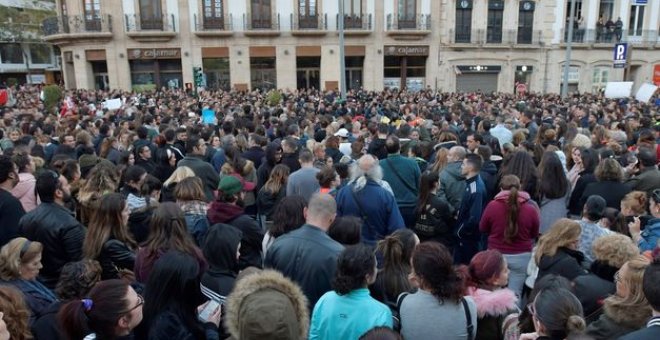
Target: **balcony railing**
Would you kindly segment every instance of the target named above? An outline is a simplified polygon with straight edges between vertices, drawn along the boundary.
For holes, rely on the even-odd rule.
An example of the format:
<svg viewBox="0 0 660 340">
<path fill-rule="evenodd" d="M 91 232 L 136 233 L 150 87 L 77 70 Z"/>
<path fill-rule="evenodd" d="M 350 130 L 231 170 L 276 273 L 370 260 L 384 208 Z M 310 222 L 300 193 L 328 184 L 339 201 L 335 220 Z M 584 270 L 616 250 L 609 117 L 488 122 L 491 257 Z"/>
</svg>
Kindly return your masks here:
<svg viewBox="0 0 660 340">
<path fill-rule="evenodd" d="M 60 34 L 83 33 L 112 32 L 112 19 L 111 15 L 95 16 L 92 17 L 80 15 L 71 15 L 67 16 L 49 17 L 42 22 L 42 29 L 45 36 Z"/>
<path fill-rule="evenodd" d="M 372 23 L 371 18 L 371 14 L 350 15 L 346 14 L 348 15 L 344 15 L 344 30 L 358 30 L 371 31 Z M 336 18 L 337 26 L 337 30 L 339 30 L 339 14 L 337 14 L 337 20 Z"/>
<path fill-rule="evenodd" d="M 142 16 L 138 14 L 125 14 L 126 32 L 143 31 L 147 30 L 149 31 L 153 31 L 176 32 L 176 18 L 174 14 L 164 14 L 157 16 Z"/>
<path fill-rule="evenodd" d="M 544 33 L 540 30 L 524 29 L 520 29 L 514 30 L 506 30 L 504 34 L 505 34 L 505 41 L 510 44 L 525 45 L 538 45 L 543 43 L 542 34 Z"/>
<path fill-rule="evenodd" d="M 231 14 L 228 15 L 228 20 L 225 22 L 224 18 L 210 17 L 198 17 L 197 15 L 193 15 L 196 31 L 211 31 L 215 30 L 222 31 L 233 31 L 233 19 Z"/>
<path fill-rule="evenodd" d="M 542 43 L 542 30 L 506 30 L 470 29 L 462 28 L 457 30 L 453 28 L 449 30 L 450 43 L 457 44 L 472 44 L 476 46 L 480 46 L 485 45 L 489 46 L 504 45 L 521 45 L 538 44 Z"/>
<path fill-rule="evenodd" d="M 477 30 L 462 28 L 456 29 L 450 29 L 449 34 L 450 39 L 450 43 L 476 43 L 479 39 L 482 30 Z"/>
<path fill-rule="evenodd" d="M 254 17 L 250 14 L 243 14 L 243 27 L 247 30 L 269 30 L 280 31 L 280 17 L 279 13 L 269 17 Z"/>
<path fill-rule="evenodd" d="M 387 14 L 387 31 L 405 30 L 428 31 L 431 29 L 431 16 L 427 14 L 425 16 L 424 14 L 415 16 L 396 16 L 392 14 Z"/>
<path fill-rule="evenodd" d="M 648 44 L 653 45 L 658 43 L 659 36 L 659 32 L 654 30 L 636 30 L 631 33 L 629 30 L 620 30 L 603 28 L 601 29 L 574 29 L 573 31 L 572 42 L 578 44 L 611 44 L 619 42 L 629 42 L 635 44 Z M 568 42 L 569 38 L 567 29 L 562 30 L 562 42 Z"/>
<path fill-rule="evenodd" d="M 300 15 L 296 16 L 293 14 L 290 15 L 291 30 L 327 30 L 327 14 L 322 15 L 318 14 L 311 16 L 304 16 Z"/>
</svg>

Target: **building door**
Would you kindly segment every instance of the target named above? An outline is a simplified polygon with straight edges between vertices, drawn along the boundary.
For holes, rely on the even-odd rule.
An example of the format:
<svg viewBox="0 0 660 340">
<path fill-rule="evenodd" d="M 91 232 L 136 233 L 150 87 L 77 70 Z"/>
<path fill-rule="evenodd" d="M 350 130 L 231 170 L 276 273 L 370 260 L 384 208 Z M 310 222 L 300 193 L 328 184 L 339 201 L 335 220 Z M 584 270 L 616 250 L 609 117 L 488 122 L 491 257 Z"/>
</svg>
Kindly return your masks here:
<svg viewBox="0 0 660 340">
<path fill-rule="evenodd" d="M 268 29 L 272 28 L 272 15 L 271 0 L 251 0 L 252 20 L 252 28 L 257 29 Z"/>
<path fill-rule="evenodd" d="M 297 89 L 307 89 L 311 88 L 320 89 L 320 57 L 297 57 L 297 64 L 296 68 L 297 80 Z"/>
<path fill-rule="evenodd" d="M 298 0 L 299 8 L 299 13 L 298 21 L 299 25 L 298 27 L 302 29 L 313 29 L 318 28 L 318 24 L 317 7 L 316 0 Z"/>
<path fill-rule="evenodd" d="M 465 73 L 457 76 L 456 85 L 456 92 L 474 92 L 491 93 L 497 91 L 498 81 L 498 73 Z"/>
<path fill-rule="evenodd" d="M 140 29 L 148 29 L 163 30 L 163 16 L 162 9 L 161 0 L 139 0 L 140 10 Z"/>
</svg>

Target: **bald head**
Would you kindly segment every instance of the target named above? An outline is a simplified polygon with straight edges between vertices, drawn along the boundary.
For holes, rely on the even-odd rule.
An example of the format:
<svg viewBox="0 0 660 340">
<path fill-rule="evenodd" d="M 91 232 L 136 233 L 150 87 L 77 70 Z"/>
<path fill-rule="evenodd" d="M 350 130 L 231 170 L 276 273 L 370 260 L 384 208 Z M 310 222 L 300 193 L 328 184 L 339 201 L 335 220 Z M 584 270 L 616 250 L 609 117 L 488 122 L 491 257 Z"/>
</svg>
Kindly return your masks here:
<svg viewBox="0 0 660 340">
<path fill-rule="evenodd" d="M 449 150 L 448 157 L 449 160 L 454 162 L 457 161 L 462 161 L 465 157 L 467 153 L 466 149 L 464 147 L 460 146 L 454 146 Z"/>
<path fill-rule="evenodd" d="M 337 210 L 336 201 L 331 195 L 327 194 L 316 193 L 311 198 L 305 210 L 305 215 L 307 223 L 315 226 L 327 231 L 335 218 Z"/>
<path fill-rule="evenodd" d="M 359 158 L 357 162 L 358 166 L 364 173 L 368 173 L 377 163 L 377 159 L 371 155 L 363 155 L 363 156 Z"/>
</svg>

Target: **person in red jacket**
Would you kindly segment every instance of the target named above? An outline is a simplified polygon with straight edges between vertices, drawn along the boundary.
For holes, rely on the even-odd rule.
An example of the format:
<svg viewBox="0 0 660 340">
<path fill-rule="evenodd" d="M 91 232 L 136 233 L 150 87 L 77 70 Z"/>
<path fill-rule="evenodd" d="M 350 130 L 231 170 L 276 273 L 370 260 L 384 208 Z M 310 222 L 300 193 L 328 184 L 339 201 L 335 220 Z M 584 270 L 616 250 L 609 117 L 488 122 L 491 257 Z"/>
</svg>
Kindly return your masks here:
<svg viewBox="0 0 660 340">
<path fill-rule="evenodd" d="M 539 208 L 535 202 L 531 200 L 528 193 L 520 190 L 521 183 L 518 177 L 514 175 L 505 175 L 500 182 L 501 192 L 486 206 L 480 222 L 480 231 L 488 236 L 488 249 L 498 250 L 505 256 L 508 267 L 510 271 L 508 287 L 520 297 L 526 276 L 526 270 L 534 243 L 539 234 L 540 214 Z"/>
</svg>

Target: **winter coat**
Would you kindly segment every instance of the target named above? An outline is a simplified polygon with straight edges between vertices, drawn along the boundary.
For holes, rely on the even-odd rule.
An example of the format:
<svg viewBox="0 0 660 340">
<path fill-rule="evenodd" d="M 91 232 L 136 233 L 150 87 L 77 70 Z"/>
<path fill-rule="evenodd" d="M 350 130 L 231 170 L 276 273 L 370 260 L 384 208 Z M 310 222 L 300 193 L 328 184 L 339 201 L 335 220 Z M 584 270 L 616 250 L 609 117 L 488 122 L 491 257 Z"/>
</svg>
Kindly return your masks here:
<svg viewBox="0 0 660 340">
<path fill-rule="evenodd" d="M 149 340 L 173 339 L 182 340 L 199 340 L 179 316 L 178 314 L 172 311 L 166 310 L 154 316 L 151 322 L 148 335 Z M 217 340 L 220 338 L 218 328 L 215 324 L 208 322 L 203 325 L 205 335 L 204 339 L 209 340 Z"/>
<path fill-rule="evenodd" d="M 578 251 L 569 249 L 564 247 L 560 247 L 554 256 L 543 255 L 538 263 L 539 273 L 538 271 L 537 281 L 544 276 L 548 274 L 555 274 L 566 278 L 571 281 L 572 281 L 579 276 L 587 274 L 586 270 L 582 268 L 582 263 L 584 260 L 584 254 Z"/>
<path fill-rule="evenodd" d="M 299 285 L 309 300 L 309 309 L 312 310 L 315 303 L 321 296 L 332 289 L 331 282 L 335 274 L 337 263 L 337 259 L 345 247 L 332 239 L 321 229 L 312 225 L 306 224 L 297 229 L 278 237 L 268 250 L 264 262 L 264 267 L 276 269 Z"/>
<path fill-rule="evenodd" d="M 0 247 L 1 247 L 10 242 L 14 238 L 19 236 L 19 220 L 26 214 L 20 201 L 11 194 L 10 192 L 0 188 L 0 231 Z"/>
<path fill-rule="evenodd" d="M 209 227 L 209 223 L 207 217 L 207 206 L 205 202 L 199 201 L 190 201 L 188 202 L 181 202 L 179 205 L 184 213 L 185 218 L 188 231 L 195 241 L 198 246 L 202 247 Z"/>
<path fill-rule="evenodd" d="M 111 238 L 103 244 L 100 254 L 96 259 L 101 265 L 102 271 L 101 280 L 117 279 L 120 278 L 118 270 L 124 269 L 133 270 L 135 263 L 135 252 L 127 246 L 124 242 Z"/>
<path fill-rule="evenodd" d="M 580 205 L 582 196 L 588 184 L 592 183 L 596 181 L 595 175 L 591 172 L 582 171 L 579 175 L 580 177 L 578 178 L 574 188 L 573 188 L 569 202 L 569 213 L 572 215 L 581 216 L 583 209 L 583 205 Z"/>
<path fill-rule="evenodd" d="M 156 169 L 156 165 L 152 159 L 143 159 L 139 157 L 136 157 L 135 164 L 137 166 L 139 166 L 143 168 L 147 173 L 152 174 L 153 174 L 155 169 Z"/>
<path fill-rule="evenodd" d="M 574 287 L 574 294 L 580 301 L 583 307 L 585 319 L 590 323 L 598 319 L 602 312 L 602 309 L 605 299 L 616 292 L 616 285 L 614 282 L 614 275 L 618 269 L 596 259 L 591 265 L 589 274 L 579 276 L 573 281 Z"/>
<path fill-rule="evenodd" d="M 580 199 L 580 206 L 583 207 L 590 195 L 598 195 L 604 198 L 608 207 L 616 209 L 620 209 L 620 204 L 625 195 L 630 192 L 630 188 L 623 183 L 612 181 L 597 181 L 587 185 Z"/>
<path fill-rule="evenodd" d="M 513 326 L 512 321 L 504 322 L 508 320 L 514 320 L 517 316 L 519 311 L 517 305 L 518 300 L 514 292 L 508 289 L 500 289 L 492 291 L 472 287 L 468 289 L 468 295 L 472 297 L 476 305 L 478 317 L 476 335 L 475 339 L 484 340 L 499 340 L 504 338 L 505 327 L 508 325 Z"/>
<path fill-rule="evenodd" d="M 259 273 L 247 276 L 239 282 L 225 304 L 226 313 L 223 317 L 228 330 L 233 339 L 281 339 L 300 340 L 307 339 L 310 319 L 307 307 L 307 300 L 298 286 L 278 272 L 271 270 L 266 270 Z"/>
<path fill-rule="evenodd" d="M 277 194 L 273 194 L 267 191 L 263 188 L 258 192 L 256 204 L 257 204 L 257 210 L 260 215 L 265 215 L 267 220 L 272 220 L 272 216 L 276 205 L 280 201 L 285 197 L 286 189 L 283 185 Z"/>
<path fill-rule="evenodd" d="M 399 154 L 390 154 L 387 158 L 380 161 L 380 165 L 383 171 L 383 179 L 390 184 L 393 189 L 395 198 L 398 206 L 405 208 L 411 208 L 416 206 L 419 190 L 419 186 L 421 174 L 419 167 L 416 162 L 412 159 L 404 157 Z"/>
<path fill-rule="evenodd" d="M 255 188 L 256 192 L 260 190 L 267 181 L 274 166 L 277 164 L 276 159 L 276 153 L 281 150 L 281 145 L 277 143 L 272 142 L 267 145 L 265 152 L 265 157 L 261 164 L 257 169 L 257 184 Z M 290 168 L 290 173 L 293 172 Z"/>
<path fill-rule="evenodd" d="M 226 224 L 215 224 L 209 231 L 208 235 L 203 245 L 203 252 L 205 257 L 209 264 L 209 268 L 203 275 L 201 281 L 202 291 L 207 297 L 222 301 L 227 297 L 233 288 L 234 284 L 239 268 L 239 263 L 236 256 L 242 237 L 242 232 L 233 226 Z"/>
<path fill-rule="evenodd" d="M 31 327 L 31 332 L 35 339 L 44 340 L 63 340 L 67 338 L 62 333 L 57 319 L 57 315 L 63 302 L 57 301 L 47 307 L 42 314 Z M 86 333 L 91 333 L 91 331 L 85 327 Z"/>
<path fill-rule="evenodd" d="M 646 326 L 646 322 L 651 318 L 652 312 L 651 307 L 647 304 L 643 306 L 637 305 L 628 305 L 620 304 L 615 302 L 616 297 L 611 297 L 605 300 L 603 313 L 598 320 L 592 323 L 587 327 L 586 334 L 592 337 L 596 340 L 603 340 L 616 339 L 629 333 L 633 332 Z"/>
<path fill-rule="evenodd" d="M 543 196 L 540 200 L 540 233 L 543 234 L 548 232 L 553 224 L 560 218 L 566 218 L 568 214 L 568 206 L 571 194 L 570 190 L 567 190 L 565 196 L 558 198 L 551 199 Z"/>
<path fill-rule="evenodd" d="M 481 218 L 479 227 L 480 231 L 488 236 L 488 248 L 498 250 L 505 254 L 514 254 L 531 252 L 536 238 L 538 237 L 539 231 L 540 219 L 538 206 L 531 200 L 529 194 L 523 191 L 519 191 L 517 196 L 518 208 L 518 216 L 517 218 L 518 230 L 517 234 L 511 243 L 506 242 L 504 235 L 508 226 L 508 221 L 507 217 L 508 209 L 508 202 L 510 195 L 510 191 L 506 190 L 497 194 L 494 199 L 486 207 Z"/>
<path fill-rule="evenodd" d="M 36 179 L 33 174 L 25 172 L 23 173 L 19 173 L 19 182 L 11 191 L 12 195 L 18 199 L 21 203 L 25 212 L 29 212 L 37 207 L 38 203 L 37 195 L 35 191 L 36 183 Z"/>
<path fill-rule="evenodd" d="M 465 179 L 461 173 L 461 168 L 462 162 L 456 162 L 448 163 L 446 167 L 442 170 L 439 176 L 440 182 L 440 187 L 438 191 L 438 196 L 448 202 L 453 207 L 454 211 L 458 211 L 460 207 L 461 201 L 465 187 Z"/>
<path fill-rule="evenodd" d="M 264 157 L 265 157 L 265 152 L 263 148 L 258 146 L 254 146 L 242 153 L 242 157 L 253 162 L 255 170 L 256 168 L 257 170 L 260 166 Z"/>
<path fill-rule="evenodd" d="M 655 340 L 660 339 L 660 317 L 654 317 L 648 322 L 646 327 L 642 329 L 628 334 L 618 339 L 620 340 Z"/>
<path fill-rule="evenodd" d="M 77 261 L 82 258 L 82 247 L 86 231 L 85 227 L 74 218 L 72 212 L 56 203 L 42 203 L 37 208 L 23 216 L 19 222 L 19 234 L 32 241 L 38 241 L 43 245 L 42 260 L 43 267 L 39 274 L 39 280 L 47 287 L 53 289 L 58 281 L 62 267 L 67 263 Z"/>
<path fill-rule="evenodd" d="M 631 190 L 635 190 L 647 192 L 650 197 L 650 193 L 655 189 L 660 187 L 660 170 L 658 170 L 657 166 L 653 166 L 643 170 L 637 175 L 627 180 L 626 184 Z M 660 151 L 660 143 L 658 146 Z"/>
<path fill-rule="evenodd" d="M 35 280 L 14 279 L 16 280 L 6 281 L 4 282 L 0 281 L 0 285 L 7 285 L 17 289 L 22 293 L 26 305 L 30 311 L 29 324 L 33 325 L 37 318 L 41 317 L 47 310 L 51 304 L 57 301 L 57 298 L 54 293 L 40 282 Z"/>
<path fill-rule="evenodd" d="M 282 155 L 281 164 L 283 164 L 289 167 L 290 171 L 290 173 L 292 173 L 300 169 L 301 165 L 298 159 L 299 153 L 297 152 L 293 152 L 295 153 L 283 153 Z M 339 160 L 337 160 L 337 163 L 339 163 Z"/>
<path fill-rule="evenodd" d="M 641 233 L 641 238 L 638 244 L 639 247 L 642 252 L 647 251 L 651 251 L 655 249 L 658 245 L 658 241 L 660 240 L 660 218 L 653 218 L 647 222 L 646 227 Z"/>
<path fill-rule="evenodd" d="M 487 198 L 489 201 L 496 195 L 497 175 L 498 170 L 496 166 L 492 161 L 486 160 L 484 162 L 480 172 L 480 175 L 485 185 L 487 194 Z"/>
<path fill-rule="evenodd" d="M 435 241 L 450 246 L 451 242 L 453 228 L 455 221 L 453 218 L 452 209 L 448 203 L 435 195 L 431 195 L 427 204 L 423 208 L 417 207 L 415 211 L 417 212 L 416 223 L 412 230 L 419 236 L 420 242 L 431 241 Z"/>
<path fill-rule="evenodd" d="M 244 269 L 250 266 L 262 268 L 262 241 L 264 236 L 264 232 L 256 221 L 244 213 L 243 208 L 237 205 L 218 201 L 215 201 L 210 204 L 207 214 L 208 220 L 212 226 L 218 223 L 223 223 L 232 225 L 242 232 L 242 236 L 239 263 L 239 269 Z"/>
<path fill-rule="evenodd" d="M 151 219 L 154 210 L 157 208 L 158 204 L 153 201 L 149 200 L 148 205 L 142 208 L 136 210 L 132 212 L 129 216 L 128 226 L 130 231 L 134 238 L 137 244 L 141 244 L 146 241 L 149 235 Z"/>
<path fill-rule="evenodd" d="M 134 271 L 136 281 L 142 283 L 146 283 L 153 268 L 157 260 L 166 253 L 169 249 L 166 248 L 162 249 L 158 249 L 152 252 L 148 248 L 142 247 L 138 249 L 135 260 Z M 198 262 L 201 272 L 205 272 L 208 268 L 208 264 L 201 251 L 199 248 L 195 247 L 192 254 L 187 254 L 194 257 Z"/>
</svg>

